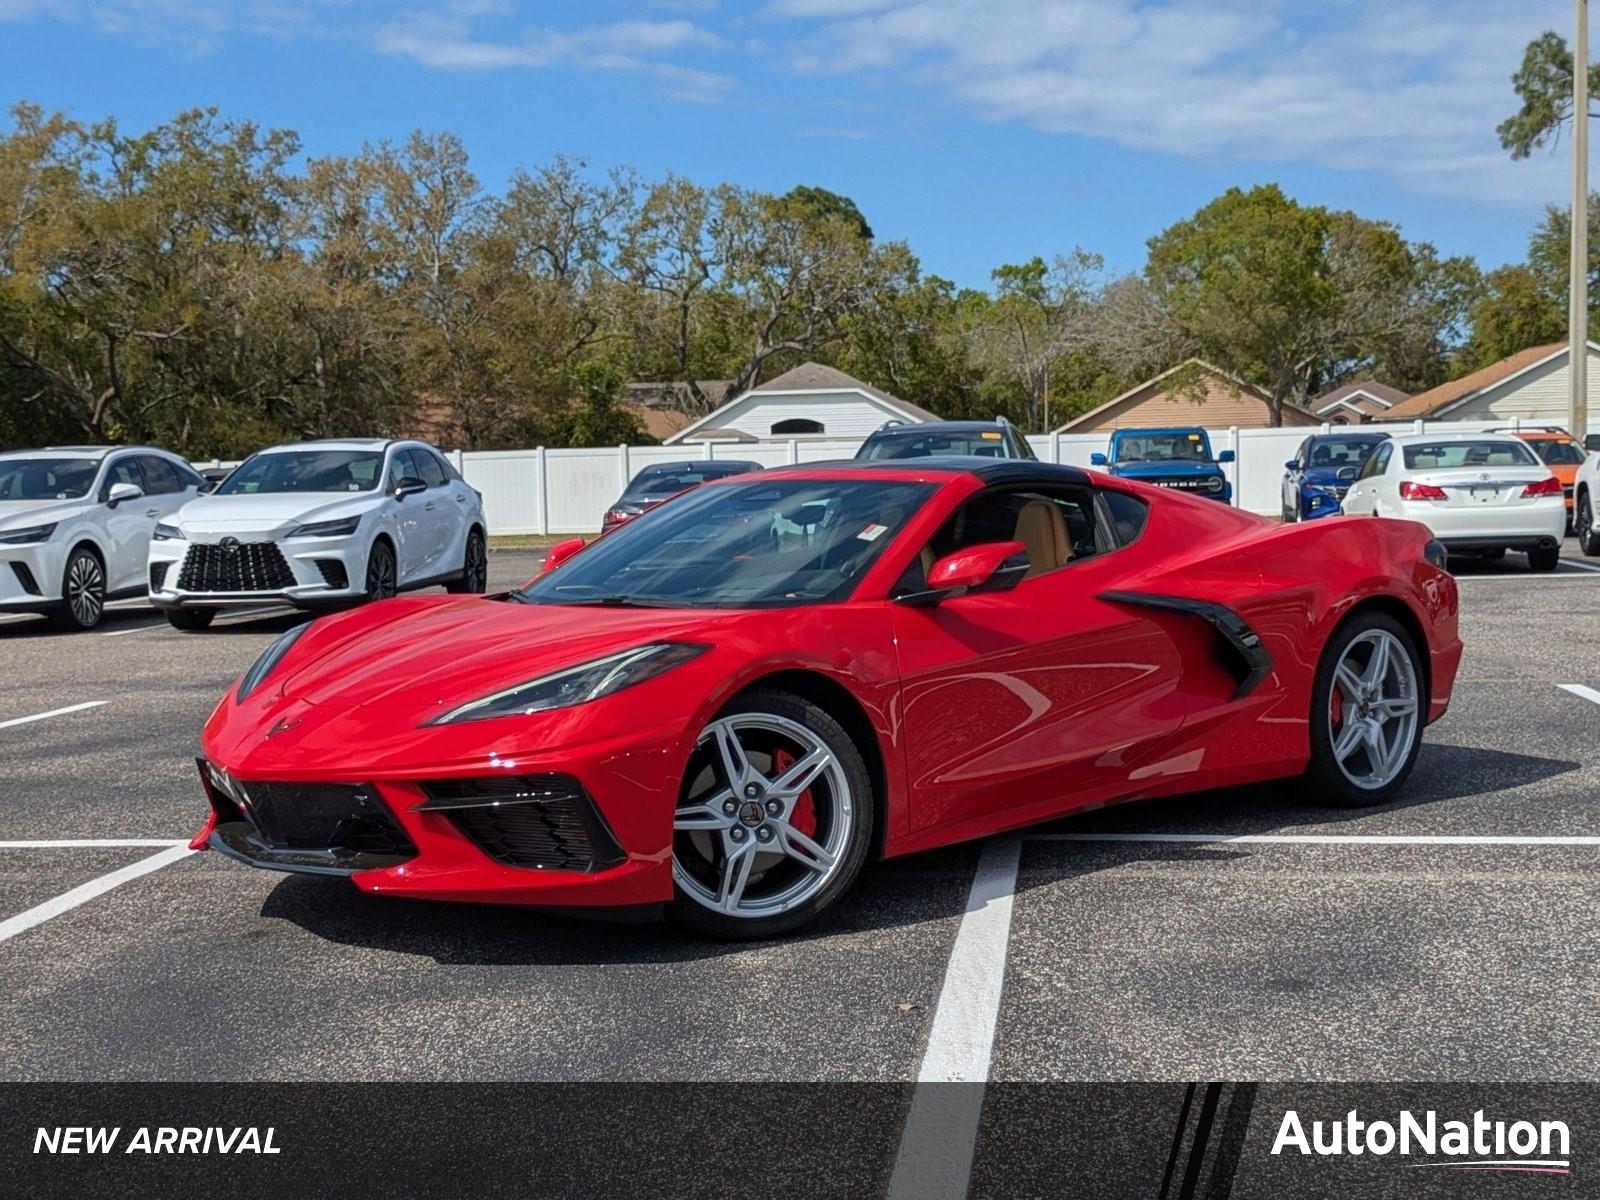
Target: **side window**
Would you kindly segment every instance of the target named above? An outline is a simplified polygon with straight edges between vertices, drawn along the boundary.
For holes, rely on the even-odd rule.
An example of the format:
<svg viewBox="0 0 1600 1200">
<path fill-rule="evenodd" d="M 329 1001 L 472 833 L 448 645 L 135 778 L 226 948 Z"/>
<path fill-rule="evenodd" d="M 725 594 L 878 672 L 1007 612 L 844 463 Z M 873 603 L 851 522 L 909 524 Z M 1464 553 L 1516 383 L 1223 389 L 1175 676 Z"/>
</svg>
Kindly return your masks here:
<svg viewBox="0 0 1600 1200">
<path fill-rule="evenodd" d="M 422 479 L 420 471 L 413 460 L 411 449 L 402 447 L 392 454 L 388 476 L 388 487 L 391 491 L 403 480 L 409 478 Z"/>
<path fill-rule="evenodd" d="M 985 543 L 1016 540 L 1023 543 L 1029 559 L 1028 578 L 1117 547 L 1114 535 L 1098 517 L 1092 489 L 1072 487 L 1068 488 L 1022 488 L 984 492 L 970 500 L 948 519 L 897 583 L 895 595 L 918 591 L 926 588 L 926 572 L 938 559 L 960 550 Z"/>
<path fill-rule="evenodd" d="M 110 466 L 101 488 L 100 498 L 102 502 L 108 499 L 111 487 L 120 483 L 128 483 L 145 490 L 147 486 L 134 456 L 125 456 L 114 461 Z"/>
<path fill-rule="evenodd" d="M 419 476 L 430 488 L 443 487 L 450 481 L 444 467 L 435 454 L 428 450 L 419 448 L 412 448 L 410 453 L 420 472 Z"/>
<path fill-rule="evenodd" d="M 1385 443 L 1369 457 L 1358 474 L 1356 479 L 1361 480 L 1370 478 L 1381 473 L 1387 463 L 1390 448 L 1390 444 Z"/>
<path fill-rule="evenodd" d="M 154 456 L 143 456 L 138 460 L 145 477 L 147 494 L 162 495 L 181 493 L 185 489 L 185 484 L 172 464 L 165 460 Z"/>
<path fill-rule="evenodd" d="M 1295 454 L 1295 462 L 1303 469 L 1308 463 L 1309 446 L 1310 444 L 1309 438 L 1300 444 Z"/>
<path fill-rule="evenodd" d="M 1109 490 L 1103 490 L 1099 493 L 1110 518 L 1115 545 L 1119 548 L 1135 541 L 1143 531 L 1148 517 L 1148 506 L 1142 501 L 1125 493 Z"/>
</svg>

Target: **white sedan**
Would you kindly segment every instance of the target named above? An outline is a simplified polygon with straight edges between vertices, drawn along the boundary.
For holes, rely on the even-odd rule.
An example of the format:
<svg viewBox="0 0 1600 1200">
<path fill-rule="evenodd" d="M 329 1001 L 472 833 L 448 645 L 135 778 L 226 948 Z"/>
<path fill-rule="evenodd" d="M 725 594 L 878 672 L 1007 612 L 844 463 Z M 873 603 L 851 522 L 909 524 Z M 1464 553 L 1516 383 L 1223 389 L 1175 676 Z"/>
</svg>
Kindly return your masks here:
<svg viewBox="0 0 1600 1200">
<path fill-rule="evenodd" d="M 421 442 L 356 439 L 280 446 L 259 452 L 234 469 L 212 494 L 195 499 L 156 529 L 148 550 L 151 599 L 178 629 L 204 629 L 222 607 L 278 602 L 309 609 L 391 596 L 400 591 L 440 584 L 455 592 L 482 593 L 487 583 L 486 525 L 480 497 L 433 447 Z"/>
<path fill-rule="evenodd" d="M 1525 552 L 1532 570 L 1549 571 L 1556 567 L 1567 520 L 1562 484 L 1521 439 L 1495 434 L 1435 433 L 1394 437 L 1374 451 L 1343 500 L 1342 513 L 1410 519 L 1425 524 L 1450 553 L 1500 557 L 1508 550 Z"/>
<path fill-rule="evenodd" d="M 107 601 L 145 593 L 147 548 L 156 525 L 198 495 L 204 481 L 180 457 L 152 447 L 56 447 L 0 454 L 0 612 L 39 612 L 48 614 L 58 627 L 69 630 L 89 629 L 100 623 Z"/>
</svg>

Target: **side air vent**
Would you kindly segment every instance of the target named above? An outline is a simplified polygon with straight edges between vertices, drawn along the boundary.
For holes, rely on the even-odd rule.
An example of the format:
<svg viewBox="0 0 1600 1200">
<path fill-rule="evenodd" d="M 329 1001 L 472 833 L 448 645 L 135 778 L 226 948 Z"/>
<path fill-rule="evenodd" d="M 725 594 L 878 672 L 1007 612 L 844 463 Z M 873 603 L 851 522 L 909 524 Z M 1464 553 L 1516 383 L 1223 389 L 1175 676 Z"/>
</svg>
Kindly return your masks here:
<svg viewBox="0 0 1600 1200">
<path fill-rule="evenodd" d="M 1242 699 L 1253 691 L 1272 669 L 1273 661 L 1254 629 L 1236 612 L 1221 604 L 1181 597 L 1133 592 L 1107 591 L 1097 597 L 1104 601 L 1186 614 L 1209 624 L 1218 632 L 1218 660 L 1238 684 L 1232 700 Z"/>
<path fill-rule="evenodd" d="M 428 799 L 413 811 L 440 813 L 490 858 L 507 866 L 589 873 L 619 864 L 626 857 L 594 804 L 575 779 L 558 775 L 463 779 L 423 783 Z"/>
</svg>

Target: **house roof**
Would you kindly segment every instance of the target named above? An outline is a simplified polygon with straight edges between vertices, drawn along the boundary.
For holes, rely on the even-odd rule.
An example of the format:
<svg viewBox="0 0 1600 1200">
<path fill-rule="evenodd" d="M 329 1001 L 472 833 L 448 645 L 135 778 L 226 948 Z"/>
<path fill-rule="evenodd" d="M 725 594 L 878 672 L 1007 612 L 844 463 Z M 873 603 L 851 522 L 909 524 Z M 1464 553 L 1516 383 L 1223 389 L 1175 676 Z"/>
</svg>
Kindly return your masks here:
<svg viewBox="0 0 1600 1200">
<path fill-rule="evenodd" d="M 812 362 L 806 362 L 733 398 L 710 413 L 675 433 L 670 440 L 679 442 L 707 425 L 714 425 L 719 416 L 751 395 L 792 395 L 799 396 L 843 392 L 854 392 L 872 399 L 887 409 L 891 415 L 914 422 L 936 421 L 941 419 L 936 414 L 901 399 L 828 365 Z"/>
<path fill-rule="evenodd" d="M 1567 350 L 1567 342 L 1557 342 L 1528 348 L 1466 375 L 1414 396 L 1390 410 L 1385 416 L 1393 421 L 1432 416 L 1466 401 L 1481 392 L 1556 358 Z M 1590 353 L 1600 350 L 1600 346 L 1589 342 Z"/>
<path fill-rule="evenodd" d="M 657 407 L 628 400 L 620 404 L 619 408 L 636 416 L 647 433 L 658 440 L 663 440 L 687 426 L 693 419 L 687 414 L 672 408 Z"/>
<path fill-rule="evenodd" d="M 1363 396 L 1372 399 L 1383 410 L 1391 409 L 1409 398 L 1409 394 L 1370 379 L 1349 382 L 1329 390 L 1312 400 L 1308 406 L 1309 410 L 1318 416 L 1323 415 L 1337 407 L 1356 408 L 1355 401 Z"/>
<path fill-rule="evenodd" d="M 1074 426 L 1086 423 L 1186 369 L 1197 368 L 1223 380 L 1270 405 L 1270 396 L 1263 390 L 1197 357 L 1188 359 L 1131 388 L 1110 400 L 1078 416 L 1058 427 L 1054 432 L 1069 432 Z M 1310 415 L 1296 406 L 1285 403 L 1285 409 L 1292 409 Z"/>
</svg>

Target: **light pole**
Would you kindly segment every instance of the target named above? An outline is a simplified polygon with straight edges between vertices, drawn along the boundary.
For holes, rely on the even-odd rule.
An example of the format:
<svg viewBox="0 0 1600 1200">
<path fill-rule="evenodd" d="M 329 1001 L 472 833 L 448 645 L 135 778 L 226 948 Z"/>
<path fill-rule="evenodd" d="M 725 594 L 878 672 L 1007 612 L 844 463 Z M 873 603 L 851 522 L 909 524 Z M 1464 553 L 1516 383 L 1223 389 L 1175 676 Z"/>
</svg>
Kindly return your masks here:
<svg viewBox="0 0 1600 1200">
<path fill-rule="evenodd" d="M 1588 25 L 1587 0 L 1575 0 L 1575 15 L 1573 103 L 1573 202 L 1571 220 L 1571 245 L 1569 319 L 1569 432 L 1581 441 L 1587 432 L 1588 182 Z"/>
</svg>

